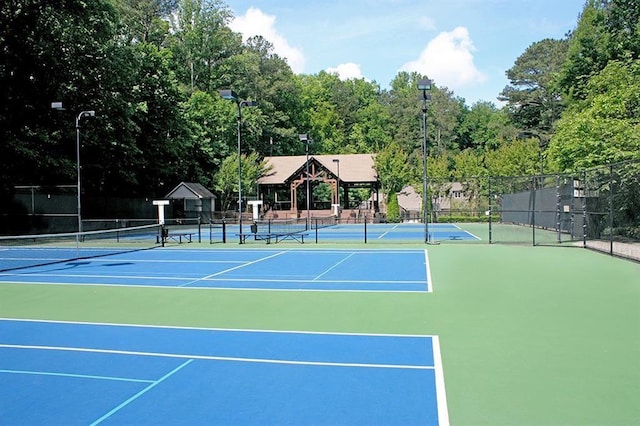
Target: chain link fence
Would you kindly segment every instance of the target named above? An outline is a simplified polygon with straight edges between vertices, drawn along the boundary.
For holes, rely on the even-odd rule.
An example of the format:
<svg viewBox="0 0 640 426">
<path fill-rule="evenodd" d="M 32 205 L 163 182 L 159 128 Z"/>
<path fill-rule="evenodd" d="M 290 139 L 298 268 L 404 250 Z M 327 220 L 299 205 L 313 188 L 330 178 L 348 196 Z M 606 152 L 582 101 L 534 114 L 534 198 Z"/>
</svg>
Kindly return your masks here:
<svg viewBox="0 0 640 426">
<path fill-rule="evenodd" d="M 426 217 L 430 223 L 452 223 L 474 235 L 473 244 L 525 244 L 539 246 L 585 247 L 610 254 L 640 261 L 640 159 L 577 172 L 539 176 L 448 178 L 428 177 L 429 205 Z M 75 186 L 57 186 L 53 187 L 16 187 L 14 198 L 4 205 L 1 231 L 5 234 L 59 232 L 72 231 L 77 228 L 77 195 Z M 156 214 L 149 200 L 112 199 L 108 200 L 85 198 L 83 202 L 83 222 L 89 230 L 152 223 Z M 407 212 L 403 219 L 408 222 L 423 222 L 423 211 Z M 407 237 L 407 242 L 420 243 L 424 236 Z M 380 222 L 371 216 L 371 223 Z M 438 232 L 438 225 L 430 228 Z M 461 242 L 452 236 L 451 241 Z"/>
<path fill-rule="evenodd" d="M 640 261 L 640 161 L 636 160 L 590 169 L 575 173 L 540 176 L 514 177 L 489 177 L 487 194 L 490 201 L 489 243 L 523 243 L 537 245 L 558 245 L 584 247 Z"/>
</svg>

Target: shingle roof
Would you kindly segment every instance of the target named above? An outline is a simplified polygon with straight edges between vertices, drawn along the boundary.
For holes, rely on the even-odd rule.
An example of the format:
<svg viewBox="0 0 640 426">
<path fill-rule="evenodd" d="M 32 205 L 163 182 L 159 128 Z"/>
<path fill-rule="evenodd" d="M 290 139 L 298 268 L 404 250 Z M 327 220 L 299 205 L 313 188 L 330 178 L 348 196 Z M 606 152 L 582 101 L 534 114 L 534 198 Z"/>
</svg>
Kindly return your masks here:
<svg viewBox="0 0 640 426">
<path fill-rule="evenodd" d="M 339 160 L 339 170 L 340 180 L 346 183 L 373 183 L 377 182 L 377 173 L 374 167 L 374 162 L 375 154 L 349 154 L 345 155 L 309 155 L 310 162 L 314 159 L 320 163 L 333 174 L 338 175 L 338 164 L 332 160 L 336 159 Z M 284 184 L 286 180 L 306 163 L 306 155 L 299 156 L 287 156 L 265 157 L 266 167 L 271 167 L 271 171 L 265 176 L 259 179 L 259 184 Z"/>
<path fill-rule="evenodd" d="M 422 200 L 421 196 L 416 192 L 413 186 L 406 186 L 397 194 L 397 198 L 399 207 L 407 211 L 421 211 Z"/>
<path fill-rule="evenodd" d="M 181 182 L 171 191 L 167 194 L 165 198 L 170 199 L 188 199 L 211 198 L 216 198 L 214 194 L 207 189 L 202 185 L 198 183 L 186 182 Z"/>
</svg>

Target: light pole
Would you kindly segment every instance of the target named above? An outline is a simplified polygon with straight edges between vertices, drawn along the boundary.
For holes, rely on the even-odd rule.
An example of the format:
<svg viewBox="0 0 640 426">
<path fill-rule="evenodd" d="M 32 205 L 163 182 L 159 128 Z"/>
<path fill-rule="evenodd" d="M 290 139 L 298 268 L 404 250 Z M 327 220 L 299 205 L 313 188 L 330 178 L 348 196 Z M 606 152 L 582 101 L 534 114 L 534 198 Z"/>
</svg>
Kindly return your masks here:
<svg viewBox="0 0 640 426">
<path fill-rule="evenodd" d="M 242 114 L 242 107 L 250 107 L 258 105 L 256 101 L 240 100 L 237 94 L 233 90 L 225 89 L 218 92 L 223 99 L 234 101 L 237 106 L 237 139 L 238 161 L 238 197 L 239 219 L 239 240 L 241 245 L 243 240 L 242 233 L 242 177 L 241 152 L 241 136 Z"/>
<path fill-rule="evenodd" d="M 333 159 L 332 161 L 337 164 L 337 180 L 338 178 L 337 187 L 337 197 L 338 209 L 340 209 L 341 208 L 340 203 L 340 160 L 338 159 Z"/>
<path fill-rule="evenodd" d="M 80 120 L 83 118 L 95 117 L 95 111 L 91 110 L 87 111 L 82 111 L 77 115 L 75 120 L 76 134 L 76 143 L 77 175 L 77 210 L 78 228 L 78 232 L 82 232 L 81 200 L 81 176 L 80 153 Z M 51 109 L 64 110 L 62 102 L 51 102 Z"/>
<path fill-rule="evenodd" d="M 418 82 L 417 87 L 421 92 L 423 119 L 422 128 L 423 126 L 423 207 L 423 220 L 425 228 L 425 243 L 429 243 L 428 218 L 428 196 L 427 173 L 427 130 L 426 126 L 427 120 L 427 101 L 431 99 L 431 94 L 427 92 L 431 91 L 432 81 L 428 79 L 420 79 Z"/>
<path fill-rule="evenodd" d="M 308 134 L 299 134 L 299 138 L 301 142 L 305 143 L 306 159 L 306 187 L 307 209 L 307 213 L 306 228 L 308 231 L 310 223 L 310 206 L 311 202 L 310 195 L 310 184 L 309 179 L 310 181 L 309 170 L 309 146 L 313 141 L 309 138 Z"/>
</svg>

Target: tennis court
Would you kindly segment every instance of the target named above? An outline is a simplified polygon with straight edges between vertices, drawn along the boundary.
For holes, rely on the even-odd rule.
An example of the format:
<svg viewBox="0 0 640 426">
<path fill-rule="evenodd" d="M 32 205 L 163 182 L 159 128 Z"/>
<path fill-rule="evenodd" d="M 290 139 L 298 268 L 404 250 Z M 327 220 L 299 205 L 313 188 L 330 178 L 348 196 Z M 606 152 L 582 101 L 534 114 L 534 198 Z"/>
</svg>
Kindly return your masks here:
<svg viewBox="0 0 640 426">
<path fill-rule="evenodd" d="M 277 290 L 394 291 L 430 291 L 431 285 L 429 275 L 427 251 L 423 250 L 318 250 L 237 249 L 211 250 L 158 248 L 154 250 L 142 250 L 61 262 L 3 272 L 0 272 L 0 279 L 14 282 L 87 285 L 166 286 L 186 288 L 216 288 Z M 38 260 L 49 261 L 55 257 L 46 253 L 50 250 L 58 254 L 58 249 L 37 248 Z M 17 257 L 23 259 L 30 254 L 19 248 Z M 401 270 L 400 274 L 388 265 L 393 265 Z M 15 260 L 14 256 L 7 256 L 10 261 Z M 13 254 L 13 249 L 5 252 Z"/>
<path fill-rule="evenodd" d="M 54 422 L 61 424 L 388 424 L 394 423 L 447 424 L 446 400 L 437 337 L 427 336 L 377 335 L 155 327 L 9 320 L 0 320 L 3 387 L 12 391 L 3 397 L 2 424 L 40 424 Z"/>
<path fill-rule="evenodd" d="M 422 243 L 385 246 L 366 244 L 215 244 L 192 242 L 147 250 L 133 242 L 129 250 L 119 250 L 73 260 L 45 258 L 44 265 L 5 270 L 0 277 L 0 413 L 3 424 L 47 423 L 162 424 L 337 424 L 634 424 L 640 416 L 640 264 L 576 248 L 493 245 L 461 242 L 426 246 Z M 484 238 L 478 227 L 458 226 Z M 13 247 L 0 254 L 9 260 Z M 29 250 L 19 257 L 32 258 Z"/>
</svg>

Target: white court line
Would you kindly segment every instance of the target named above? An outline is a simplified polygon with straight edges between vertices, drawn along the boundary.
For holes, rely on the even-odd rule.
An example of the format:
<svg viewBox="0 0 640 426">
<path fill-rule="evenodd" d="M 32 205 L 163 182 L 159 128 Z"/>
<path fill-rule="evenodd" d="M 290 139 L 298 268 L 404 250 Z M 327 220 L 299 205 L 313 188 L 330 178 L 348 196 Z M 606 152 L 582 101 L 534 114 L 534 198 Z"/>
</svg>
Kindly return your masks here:
<svg viewBox="0 0 640 426">
<path fill-rule="evenodd" d="M 424 290 L 384 289 L 336 289 L 314 288 L 275 288 L 253 287 L 212 286 L 194 287 L 163 286 L 159 285 L 133 284 L 119 284 L 107 283 L 103 284 L 93 283 L 81 283 L 77 284 L 66 282 L 40 282 L 32 281 L 24 282 L 18 281 L 10 284 L 18 283 L 28 285 L 42 285 L 102 287 L 143 288 L 166 289 L 176 289 L 196 291 L 227 290 L 236 291 L 259 292 L 307 292 L 311 293 L 315 292 L 320 293 L 333 292 L 356 293 L 372 293 L 379 294 L 384 293 L 395 294 L 399 293 L 406 294 L 412 293 L 421 294 L 427 292 Z M 418 283 L 424 285 L 424 280 Z M 223 282 L 228 280 L 219 280 Z M 4 284 L 0 281 L 0 285 Z"/>
<path fill-rule="evenodd" d="M 431 269 L 427 249 L 425 249 L 424 252 L 425 260 L 425 264 L 427 280 L 427 292 L 430 293 L 434 291 L 433 283 L 431 273 Z"/>
<path fill-rule="evenodd" d="M 452 224 L 453 226 L 462 231 L 470 235 L 478 240 L 482 240 L 481 238 L 468 231 L 464 229 L 459 227 L 458 225 L 454 224 Z"/>
<path fill-rule="evenodd" d="M 49 346 L 27 345 L 0 344 L 0 348 L 45 350 L 89 353 L 127 355 L 157 357 L 184 359 L 190 359 L 240 362 L 294 365 L 320 366 L 341 367 L 364 368 L 401 369 L 420 370 L 434 370 L 434 366 L 391 364 L 344 363 L 340 362 L 304 361 L 299 361 L 263 358 L 227 357 L 207 355 L 177 354 L 154 352 L 130 351 L 120 350 L 102 349 L 67 347 Z"/>
<path fill-rule="evenodd" d="M 275 278 L 271 279 L 267 278 L 209 278 L 205 277 L 191 281 L 224 282 L 289 283 L 322 283 L 333 284 L 337 283 L 356 284 L 362 284 L 366 283 L 377 284 L 391 284 L 395 285 L 404 284 L 424 284 L 424 280 L 346 280 L 342 279 L 330 280 L 306 279 L 292 278 Z M 136 279 L 143 279 L 163 281 L 176 281 L 193 279 L 193 277 L 165 276 L 143 276 L 121 275 L 99 275 L 73 274 L 29 274 L 29 277 L 35 277 L 42 276 L 47 277 L 70 278 L 98 278 L 135 280 Z M 83 283 L 79 284 L 66 282 L 55 282 L 19 281 L 28 284 L 88 285 L 105 286 L 113 285 L 149 287 L 170 288 L 178 288 L 181 286 L 156 286 L 140 284 L 117 284 L 95 283 Z"/>
<path fill-rule="evenodd" d="M 177 287 L 185 287 L 203 280 L 207 280 L 214 277 L 242 268 L 282 255 L 286 253 L 286 251 L 281 251 L 269 256 L 258 259 L 218 272 L 186 283 Z"/>
<path fill-rule="evenodd" d="M 438 422 L 439 426 L 449 426 L 449 419 L 446 394 L 443 368 L 441 350 L 438 336 L 432 336 L 432 346 L 434 358 L 436 390 L 436 398 L 438 410 Z"/>
<path fill-rule="evenodd" d="M 99 322 L 77 321 L 51 320 L 20 318 L 12 318 L 0 317 L 0 321 L 13 322 L 41 323 L 48 324 L 82 325 L 133 328 L 169 329 L 231 332 L 264 333 L 285 334 L 295 334 L 341 336 L 385 337 L 416 338 L 433 338 L 435 335 L 409 334 L 368 333 L 347 332 L 317 331 L 287 330 L 261 329 L 218 328 L 214 327 L 203 327 L 181 326 L 145 324 L 136 324 Z"/>
<path fill-rule="evenodd" d="M 380 235 L 377 239 L 381 239 L 385 236 L 390 232 L 396 229 L 399 225 L 400 224 L 397 224 L 390 229 L 391 230 L 386 231 Z"/>
<path fill-rule="evenodd" d="M 342 259 L 326 270 L 320 274 L 315 277 L 312 281 L 318 281 L 318 279 L 329 272 L 337 267 L 341 264 L 346 261 L 350 258 L 356 254 L 354 253 L 350 253 L 350 254 Z M 320 281 L 323 282 L 325 281 Z"/>
</svg>

